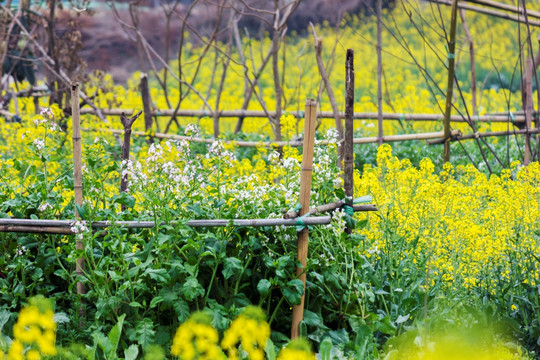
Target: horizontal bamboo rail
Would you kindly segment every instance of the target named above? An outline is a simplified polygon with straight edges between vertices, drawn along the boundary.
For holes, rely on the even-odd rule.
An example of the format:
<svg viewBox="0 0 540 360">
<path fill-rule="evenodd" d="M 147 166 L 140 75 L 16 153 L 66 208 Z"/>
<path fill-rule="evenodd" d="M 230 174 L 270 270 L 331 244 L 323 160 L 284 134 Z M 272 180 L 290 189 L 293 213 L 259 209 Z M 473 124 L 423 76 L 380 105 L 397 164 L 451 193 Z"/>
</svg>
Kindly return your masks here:
<svg viewBox="0 0 540 360">
<path fill-rule="evenodd" d="M 0 232 L 22 232 L 43 233 L 66 234 L 76 234 L 71 229 L 75 221 L 67 220 L 25 219 L 0 219 Z M 198 220 L 191 220 L 184 223 L 191 227 L 222 227 L 231 226 L 240 227 L 247 226 L 251 227 L 282 226 L 297 226 L 297 219 L 281 219 L 220 219 Z M 152 228 L 156 226 L 155 221 L 119 221 L 115 222 L 107 221 L 96 221 L 88 225 L 95 229 L 101 229 L 113 226 L 118 226 L 124 228 Z M 322 216 L 318 217 L 307 217 L 302 220 L 305 225 L 324 225 L 329 224 L 331 220 L 331 216 Z M 179 221 L 171 221 L 171 225 L 183 223 Z"/>
<path fill-rule="evenodd" d="M 266 142 L 231 140 L 223 140 L 224 143 L 232 143 L 239 147 L 253 147 L 264 146 L 268 147 L 273 146 L 286 146 L 299 147 L 303 145 L 303 141 L 266 141 Z M 408 134 L 384 136 L 382 141 L 390 142 L 416 140 L 437 139 L 443 137 L 443 132 L 431 132 L 429 133 Z M 132 135 L 139 136 L 151 136 L 155 138 L 177 140 L 184 140 L 199 143 L 213 143 L 215 139 L 184 136 L 183 135 L 156 133 L 149 134 L 141 131 L 132 131 Z M 353 138 L 353 144 L 358 144 L 377 143 L 378 139 L 377 137 Z M 103 128 L 91 129 L 85 128 L 84 131 L 88 131 L 107 132 L 117 134 L 123 134 L 123 130 L 115 129 L 107 129 Z M 320 140 L 316 142 L 319 145 L 328 145 L 329 141 L 327 140 Z M 460 134 L 459 130 L 454 130 L 451 136 L 457 136 Z"/>
<path fill-rule="evenodd" d="M 344 200 L 338 200 L 338 201 L 331 203 L 317 206 L 309 209 L 311 210 L 306 214 L 309 216 L 315 215 L 319 213 L 324 212 L 330 211 L 341 207 L 346 204 Z M 353 211 L 358 212 L 363 212 L 378 211 L 377 206 L 370 204 L 363 205 L 353 205 Z M 298 212 L 294 211 L 284 213 L 283 218 L 286 219 L 293 219 L 299 216 Z"/>
<path fill-rule="evenodd" d="M 383 120 L 430 121 L 443 121 L 443 115 L 437 114 L 419 114 L 383 113 Z M 275 112 L 267 112 L 256 110 L 223 110 L 218 113 L 218 118 L 235 118 L 239 117 L 264 118 L 271 116 L 275 116 Z M 213 117 L 215 112 L 204 110 L 178 110 L 175 114 L 174 110 L 164 109 L 166 110 L 156 110 L 152 111 L 152 116 L 170 116 L 175 115 L 181 117 Z M 525 115 L 518 115 L 502 114 L 500 115 L 483 115 L 471 117 L 471 121 L 484 122 L 509 122 L 514 116 L 514 122 L 525 122 Z M 375 112 L 356 112 L 352 117 L 357 120 L 376 120 L 379 114 Z M 102 109 L 103 115 L 116 116 L 120 116 L 123 112 L 128 115 L 135 112 L 131 109 Z M 317 118 L 334 119 L 334 112 L 326 111 L 322 111 L 317 114 Z M 458 115 L 454 115 L 450 118 L 452 122 L 469 122 L 468 118 Z M 82 108 L 80 114 L 96 114 L 95 110 L 86 108 Z M 303 118 L 305 113 L 296 111 L 288 111 L 297 118 Z M 339 113 L 340 118 L 344 118 L 344 112 Z"/>
<path fill-rule="evenodd" d="M 521 5 L 517 6 L 498 2 L 489 0 L 464 0 L 467 2 L 474 3 L 479 5 L 483 5 L 489 7 L 496 8 L 494 9 L 509 11 L 523 16 L 525 12 L 524 13 L 523 9 Z M 527 9 L 526 13 L 528 17 L 531 17 L 540 19 L 540 12 Z"/>
<path fill-rule="evenodd" d="M 497 11 L 490 9 L 482 7 L 475 6 L 462 2 L 458 2 L 458 7 L 467 10 L 469 10 L 487 15 L 488 15 L 505 19 L 520 23 L 527 23 L 532 26 L 540 27 L 540 21 L 533 20 L 529 19 L 528 23 L 522 15 L 522 12 L 517 15 L 509 14 L 501 11 Z M 434 3 L 446 5 L 451 6 L 453 2 L 450 0 L 427 0 Z M 483 3 L 481 5 L 487 5 L 489 4 Z"/>
<path fill-rule="evenodd" d="M 505 136 L 517 135 L 532 134 L 536 134 L 540 133 L 540 129 L 536 128 L 525 130 L 527 129 L 519 130 L 507 131 L 487 132 L 479 132 L 472 134 L 461 135 L 453 136 L 449 140 L 453 141 L 465 140 L 477 138 L 494 137 Z M 444 143 L 444 139 L 437 139 L 435 140 L 428 140 L 427 144 L 431 145 L 440 144 Z"/>
</svg>

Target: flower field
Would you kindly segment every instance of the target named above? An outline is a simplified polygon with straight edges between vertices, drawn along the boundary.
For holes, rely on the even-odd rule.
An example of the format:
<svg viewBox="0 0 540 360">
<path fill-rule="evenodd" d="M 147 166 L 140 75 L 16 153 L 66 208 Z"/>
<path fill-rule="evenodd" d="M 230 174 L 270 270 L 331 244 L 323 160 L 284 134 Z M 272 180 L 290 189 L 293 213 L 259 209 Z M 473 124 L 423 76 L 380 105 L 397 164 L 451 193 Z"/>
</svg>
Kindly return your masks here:
<svg viewBox="0 0 540 360">
<path fill-rule="evenodd" d="M 330 224 L 309 226 L 309 252 L 306 268 L 306 289 L 297 275 L 297 232 L 305 228 L 301 220 L 294 226 L 232 226 L 233 219 L 281 219 L 286 212 L 298 211 L 302 150 L 292 146 L 238 147 L 231 141 L 236 119 L 221 120 L 222 136 L 209 144 L 185 140 L 162 140 L 133 136 L 129 161 L 121 159 L 121 141 L 103 127 L 122 129 L 119 119 L 110 116 L 106 125 L 94 115 L 82 115 L 83 205 L 74 205 L 72 118 L 60 108 L 41 99 L 39 116 L 30 98 L 20 98 L 17 110 L 11 102 L 9 112 L 19 111 L 20 122 L 0 120 L 0 218 L 70 220 L 72 225 L 62 234 L 15 232 L 0 224 L 0 359 L 336 359 L 536 359 L 540 354 L 540 163 L 521 165 L 522 138 L 501 138 L 487 141 L 493 152 L 486 161 L 501 160 L 488 170 L 476 143 L 452 144 L 452 162 L 442 164 L 441 148 L 417 142 L 355 146 L 354 199 L 374 204 L 379 211 L 351 213 L 346 207 L 332 210 Z M 385 111 L 400 113 L 441 113 L 445 96 L 433 89 L 444 88 L 447 56 L 441 33 L 430 25 L 440 20 L 429 4 L 406 1 L 385 12 L 384 55 L 386 90 Z M 477 44 L 479 95 L 479 114 L 519 111 L 522 98 L 511 78 L 516 65 L 515 57 L 501 55 L 516 52 L 516 25 L 477 14 L 467 13 L 470 30 Z M 324 57 L 333 61 L 331 77 L 337 99 L 344 99 L 344 51 L 337 50 L 332 59 L 330 45 L 337 38 L 339 47 L 356 49 L 356 112 L 376 112 L 375 19 L 365 16 L 347 16 L 337 30 L 324 25 L 315 29 L 325 40 Z M 324 120 L 317 129 L 311 188 L 311 206 L 344 200 L 343 173 L 338 158 L 341 143 L 331 120 Z M 305 98 L 317 96 L 320 80 L 308 37 L 288 36 L 284 45 L 287 49 L 279 64 L 284 73 L 284 111 L 300 110 Z M 82 86 L 101 108 L 142 109 L 136 73 L 126 86 L 116 85 L 106 73 L 90 76 Z M 219 108 L 240 109 L 242 101 L 243 68 L 232 62 Z M 212 118 L 178 118 L 170 131 L 190 137 L 212 137 Z M 455 101 L 461 111 L 468 109 L 471 96 L 464 34 L 458 33 L 461 48 L 456 56 L 463 97 Z M 388 121 L 384 126 L 385 134 L 441 131 L 441 122 Z M 249 117 L 237 138 L 259 141 L 272 140 L 273 131 L 268 121 Z M 292 141 L 302 134 L 303 120 L 286 112 L 279 118 L 283 140 Z M 154 82 L 150 91 L 156 109 L 168 108 L 168 100 L 180 97 L 181 88 L 171 80 L 167 95 Z M 305 296 L 305 309 L 299 339 L 290 339 L 292 309 Z M 212 58 L 200 65 L 200 90 L 217 91 L 211 81 Z M 261 92 L 270 108 L 275 105 L 270 72 L 259 77 Z M 375 121 L 356 121 L 355 136 L 376 136 Z M 192 227 L 188 220 L 226 219 L 232 222 L 224 227 Z M 193 92 L 182 101 L 182 109 L 202 109 L 202 99 Z M 243 44 L 257 54 L 271 45 L 266 37 Z M 126 228 L 120 221 L 153 221 L 156 227 Z M 193 73 L 198 48 L 191 49 L 184 73 Z M 481 131 L 506 130 L 507 124 L 480 123 Z M 330 110 L 330 103 L 323 91 L 319 109 Z M 93 223 L 105 220 L 112 222 L 106 229 L 92 228 Z M 142 119 L 134 124 L 134 130 L 145 131 Z M 76 272 L 78 258 L 85 263 L 81 274 Z M 127 179 L 127 192 L 120 191 L 121 178 Z M 410 60 L 411 54 L 424 66 L 424 71 Z M 260 110 L 258 102 L 252 101 L 248 109 Z M 159 118 L 158 128 L 166 127 L 166 118 Z M 467 124 L 454 125 L 467 133 Z"/>
</svg>

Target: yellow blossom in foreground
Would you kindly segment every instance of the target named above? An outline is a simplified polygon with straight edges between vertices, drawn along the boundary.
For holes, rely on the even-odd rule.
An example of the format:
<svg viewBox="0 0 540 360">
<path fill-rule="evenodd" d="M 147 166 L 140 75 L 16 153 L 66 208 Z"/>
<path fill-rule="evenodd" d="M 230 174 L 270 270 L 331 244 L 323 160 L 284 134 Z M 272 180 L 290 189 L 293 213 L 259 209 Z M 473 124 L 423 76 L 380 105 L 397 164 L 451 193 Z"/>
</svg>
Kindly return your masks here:
<svg viewBox="0 0 540 360">
<path fill-rule="evenodd" d="M 259 308 L 252 306 L 247 306 L 244 310 L 232 323 L 228 330 L 225 333 L 221 344 L 222 348 L 227 351 L 229 359 L 238 359 L 238 346 L 241 346 L 248 356 L 250 360 L 264 360 L 264 351 L 267 341 L 270 336 L 270 327 L 266 321 L 266 317 L 263 311 Z"/>
<path fill-rule="evenodd" d="M 184 360 L 205 359 L 210 360 L 221 359 L 225 357 L 218 345 L 218 332 L 210 325 L 211 319 L 207 313 L 198 312 L 193 314 L 188 320 L 179 327 L 174 337 L 171 349 L 171 354 Z"/>
<path fill-rule="evenodd" d="M 304 338 L 300 338 L 291 341 L 286 347 L 281 350 L 277 359 L 278 360 L 315 360 L 316 358 L 312 351 L 308 342 Z"/>
<path fill-rule="evenodd" d="M 18 320 L 13 329 L 13 335 L 14 339 L 8 352 L 8 360 L 24 359 L 33 360 L 39 360 L 42 356 L 53 356 L 57 353 L 55 344 L 56 340 L 56 324 L 54 321 L 54 314 L 51 308 L 51 304 L 43 297 L 35 297 L 30 300 L 30 304 L 20 311 Z M 24 353 L 25 347 L 31 348 Z"/>
</svg>

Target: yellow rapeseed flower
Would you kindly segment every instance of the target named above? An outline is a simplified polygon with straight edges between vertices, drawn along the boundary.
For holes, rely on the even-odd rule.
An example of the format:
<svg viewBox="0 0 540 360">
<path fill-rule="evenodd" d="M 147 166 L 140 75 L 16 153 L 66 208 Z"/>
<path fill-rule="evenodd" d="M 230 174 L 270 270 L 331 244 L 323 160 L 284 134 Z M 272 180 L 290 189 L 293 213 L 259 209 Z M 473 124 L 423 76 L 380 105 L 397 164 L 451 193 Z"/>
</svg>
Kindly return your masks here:
<svg viewBox="0 0 540 360">
<path fill-rule="evenodd" d="M 248 306 L 244 310 L 232 323 L 230 327 L 226 330 L 220 346 L 227 351 L 228 359 L 238 359 L 238 347 L 241 346 L 248 356 L 249 360 L 264 360 L 264 349 L 271 332 L 270 327 L 266 321 L 266 317 L 264 313 L 260 308 L 252 306 Z"/>
</svg>

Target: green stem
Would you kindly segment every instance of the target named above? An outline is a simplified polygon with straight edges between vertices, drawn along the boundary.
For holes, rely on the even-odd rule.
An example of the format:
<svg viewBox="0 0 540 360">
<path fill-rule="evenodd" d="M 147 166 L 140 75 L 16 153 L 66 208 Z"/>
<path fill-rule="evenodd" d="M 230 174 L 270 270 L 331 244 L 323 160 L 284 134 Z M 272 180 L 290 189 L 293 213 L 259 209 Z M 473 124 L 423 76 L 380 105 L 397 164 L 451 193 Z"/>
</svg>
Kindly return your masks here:
<svg viewBox="0 0 540 360">
<path fill-rule="evenodd" d="M 274 319 L 277 314 L 277 312 L 281 305 L 283 301 L 284 299 L 285 301 L 285 296 L 282 295 L 282 296 L 275 308 L 268 322 L 269 325 L 271 325 Z"/>
</svg>

